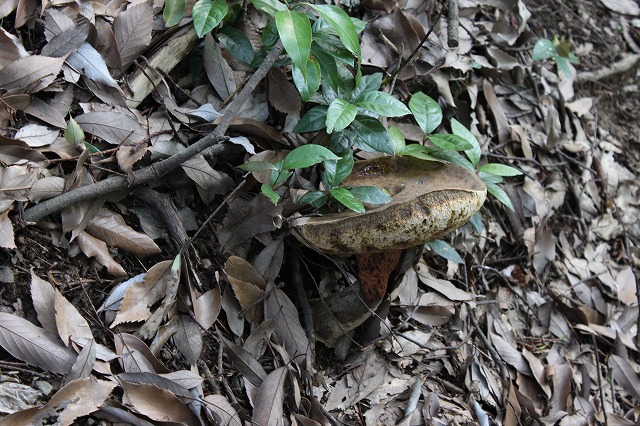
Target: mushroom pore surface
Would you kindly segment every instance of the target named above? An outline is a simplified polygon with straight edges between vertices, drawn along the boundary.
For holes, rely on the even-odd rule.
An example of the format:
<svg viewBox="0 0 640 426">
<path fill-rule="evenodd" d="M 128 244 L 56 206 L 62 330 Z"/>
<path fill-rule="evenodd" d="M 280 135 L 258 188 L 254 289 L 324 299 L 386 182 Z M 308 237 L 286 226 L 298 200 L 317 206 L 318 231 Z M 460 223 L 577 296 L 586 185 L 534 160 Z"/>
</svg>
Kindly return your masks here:
<svg viewBox="0 0 640 426">
<path fill-rule="evenodd" d="M 486 197 L 486 186 L 474 173 L 463 167 L 406 157 L 381 157 L 372 160 L 356 161 L 351 175 L 343 182 L 343 186 L 368 185 L 386 189 L 394 196 L 392 202 L 368 210 L 364 213 L 346 212 L 327 214 L 320 217 L 304 218 L 295 225 L 293 234 L 302 242 L 321 252 L 344 256 L 367 252 L 376 252 L 413 247 L 437 238 L 463 225 L 482 205 Z"/>
</svg>

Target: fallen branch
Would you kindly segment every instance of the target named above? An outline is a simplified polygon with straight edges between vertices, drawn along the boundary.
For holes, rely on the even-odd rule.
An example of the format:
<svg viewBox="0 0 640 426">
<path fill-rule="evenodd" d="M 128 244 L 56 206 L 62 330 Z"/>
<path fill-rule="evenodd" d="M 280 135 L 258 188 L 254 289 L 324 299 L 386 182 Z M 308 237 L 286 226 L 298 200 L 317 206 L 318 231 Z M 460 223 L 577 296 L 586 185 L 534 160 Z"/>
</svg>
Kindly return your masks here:
<svg viewBox="0 0 640 426">
<path fill-rule="evenodd" d="M 583 72 L 577 75 L 576 81 L 580 82 L 587 81 L 596 81 L 611 77 L 617 74 L 623 73 L 632 69 L 633 69 L 640 60 L 640 54 L 629 54 L 622 59 L 612 64 L 611 66 L 603 68 L 593 72 Z"/>
<path fill-rule="evenodd" d="M 447 29 L 448 45 L 451 49 L 459 46 L 459 7 L 458 0 L 448 0 L 447 5 L 448 9 L 447 22 Z"/>
<path fill-rule="evenodd" d="M 229 148 L 217 143 L 226 139 L 225 134 L 232 121 L 237 115 L 240 109 L 277 59 L 282 49 L 282 45 L 278 43 L 271 50 L 255 73 L 249 78 L 241 91 L 231 103 L 214 131 L 188 147 L 184 150 L 166 159 L 136 171 L 130 179 L 120 176 L 114 176 L 87 186 L 75 189 L 48 200 L 42 202 L 26 210 L 23 217 L 26 222 L 34 222 L 50 214 L 55 213 L 72 204 L 89 200 L 115 192 L 129 189 L 153 181 L 157 180 L 190 158 L 206 150 L 207 155 L 219 155 L 225 153 Z"/>
</svg>

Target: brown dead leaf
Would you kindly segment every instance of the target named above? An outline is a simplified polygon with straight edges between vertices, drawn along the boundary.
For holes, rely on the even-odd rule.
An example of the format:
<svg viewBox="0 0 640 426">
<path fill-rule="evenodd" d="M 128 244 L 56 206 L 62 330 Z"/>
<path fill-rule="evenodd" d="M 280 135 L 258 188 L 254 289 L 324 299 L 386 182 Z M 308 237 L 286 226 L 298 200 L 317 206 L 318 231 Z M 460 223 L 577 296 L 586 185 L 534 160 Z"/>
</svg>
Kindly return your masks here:
<svg viewBox="0 0 640 426">
<path fill-rule="evenodd" d="M 195 320 L 204 331 L 209 330 L 218 319 L 222 305 L 222 296 L 219 287 L 215 287 L 198 297 L 193 297 L 192 296 Z"/>
<path fill-rule="evenodd" d="M 125 381 L 120 382 L 124 392 L 122 399 L 123 403 L 129 407 L 132 411 L 146 416 L 155 421 L 171 422 L 175 422 L 190 426 L 199 426 L 200 422 L 198 419 L 184 403 L 170 391 L 162 389 L 150 384 L 136 384 Z"/>
<path fill-rule="evenodd" d="M 50 85 L 60 72 L 65 59 L 64 57 L 58 58 L 52 58 L 44 56 L 33 55 L 18 59 L 0 70 L 0 87 L 6 90 L 21 93 L 35 93 Z"/>
<path fill-rule="evenodd" d="M 77 240 L 78 244 L 83 253 L 88 257 L 95 257 L 100 264 L 106 267 L 108 272 L 113 276 L 120 277 L 126 276 L 127 274 L 123 267 L 112 258 L 107 246 L 103 241 L 96 238 L 84 231 L 83 231 L 78 235 Z"/>
<path fill-rule="evenodd" d="M 268 375 L 259 387 L 252 417 L 252 421 L 256 424 L 265 425 L 278 425 L 283 424 L 284 398 L 284 386 L 288 371 L 286 367 L 279 367 Z"/>
<path fill-rule="evenodd" d="M 109 381 L 98 380 L 92 377 L 88 377 L 70 382 L 57 392 L 46 405 L 18 412 L 6 417 L 2 421 L 3 426 L 17 426 L 31 424 L 54 424 L 64 426 L 72 425 L 76 418 L 90 414 L 98 409 L 107 399 L 117 384 Z"/>
<path fill-rule="evenodd" d="M 206 403 L 205 407 L 207 416 L 210 422 L 217 424 L 232 426 L 242 426 L 242 422 L 240 417 L 236 410 L 223 395 L 206 395 L 203 399 Z"/>
<path fill-rule="evenodd" d="M 67 377 L 66 376 L 67 382 L 83 378 L 90 377 L 96 361 L 97 350 L 95 341 L 91 340 L 88 344 L 85 344 L 83 348 L 78 355 L 78 356 Z"/>
<path fill-rule="evenodd" d="M 283 71 L 279 68 L 272 68 L 267 75 L 269 88 L 268 95 L 270 104 L 279 111 L 296 117 L 300 117 L 300 112 L 302 105 L 299 93 L 295 87 L 286 77 Z"/>
<path fill-rule="evenodd" d="M 103 208 L 93 217 L 86 228 L 86 232 L 103 241 L 108 245 L 133 254 L 137 257 L 142 258 L 154 255 L 160 254 L 161 250 L 153 240 L 145 234 L 136 231 L 126 224 L 122 216 L 105 208 Z"/>
<path fill-rule="evenodd" d="M 133 166 L 147 154 L 148 148 L 146 144 L 142 143 L 125 143 L 121 145 L 116 153 L 118 164 L 121 170 L 128 174 L 132 173 Z"/>
<path fill-rule="evenodd" d="M 189 364 L 194 365 L 201 355 L 203 344 L 202 336 L 198 325 L 194 320 L 187 316 L 183 315 L 178 315 L 176 320 L 178 326 L 176 332 L 173 336 L 174 342 Z"/>
<path fill-rule="evenodd" d="M 129 322 L 146 321 L 152 314 L 150 308 L 160 300 L 167 297 L 174 297 L 179 282 L 180 276 L 179 268 L 172 267 L 174 261 L 170 260 L 166 260 L 159 263 L 150 268 L 142 282 L 136 282 L 127 288 L 118 313 L 114 321 L 110 327 L 114 327 L 119 324 Z"/>
<path fill-rule="evenodd" d="M 553 386 L 553 396 L 550 403 L 552 404 L 550 412 L 552 414 L 567 410 L 567 398 L 571 390 L 573 381 L 571 376 L 573 375 L 571 365 L 564 363 L 552 366 L 553 368 L 553 376 L 552 380 Z"/>
<path fill-rule="evenodd" d="M 222 53 L 220 46 L 213 38 L 211 34 L 207 34 L 204 39 L 205 43 L 204 52 L 204 65 L 208 79 L 222 100 L 228 100 L 235 91 L 238 85 L 235 73 L 228 64 Z"/>
<path fill-rule="evenodd" d="M 93 340 L 93 335 L 90 327 L 88 323 L 78 311 L 76 307 L 65 298 L 60 291 L 55 290 L 54 303 L 55 317 L 58 334 L 61 338 L 64 344 L 68 346 L 72 341 L 83 347 L 88 342 Z"/>
<path fill-rule="evenodd" d="M 268 375 L 262 366 L 252 354 L 241 348 L 233 342 L 222 337 L 224 345 L 224 351 L 235 367 L 242 375 L 245 378 L 255 386 L 260 386 Z"/>
<path fill-rule="evenodd" d="M 292 360 L 299 364 L 304 363 L 311 348 L 309 341 L 305 332 L 300 323 L 298 311 L 293 303 L 283 291 L 270 284 L 271 290 L 267 289 L 269 294 L 265 302 L 265 319 L 272 319 L 274 323 L 274 327 L 277 341 L 285 347 Z"/>
<path fill-rule="evenodd" d="M 30 200 L 35 203 L 54 197 L 62 193 L 64 189 L 64 179 L 56 176 L 47 176 L 47 177 L 40 179 L 33 184 L 27 195 Z"/>
<path fill-rule="evenodd" d="M 492 343 L 500 356 L 505 362 L 524 374 L 530 376 L 532 375 L 529 365 L 519 350 L 512 345 L 505 339 L 494 333 L 489 333 Z"/>
<path fill-rule="evenodd" d="M 247 320 L 253 323 L 261 323 L 263 315 L 263 310 L 260 303 L 264 296 L 264 289 L 266 285 L 262 279 L 248 262 L 241 258 L 236 256 L 231 256 L 228 260 L 225 270 L 228 280 Z"/>
<path fill-rule="evenodd" d="M 70 53 L 74 52 L 79 49 L 88 37 L 90 30 L 90 24 L 88 20 L 84 19 L 78 23 L 53 36 L 49 41 L 42 49 L 41 53 L 43 56 L 56 57 L 64 57 Z"/>
<path fill-rule="evenodd" d="M 640 400 L 640 380 L 636 372 L 627 360 L 615 354 L 611 354 L 609 357 L 608 364 L 613 373 L 612 376 L 616 383 L 637 400 Z"/>
<path fill-rule="evenodd" d="M 0 31 L 0 68 L 4 67 L 16 60 L 29 55 L 28 53 L 19 39 L 2 28 Z"/>
<path fill-rule="evenodd" d="M 197 184 L 199 193 L 206 204 L 214 198 L 216 194 L 225 194 L 231 191 L 235 186 L 234 181 L 225 173 L 215 170 L 206 160 L 202 154 L 194 156 L 180 165 L 187 175 Z"/>
<path fill-rule="evenodd" d="M 124 381 L 133 384 L 147 384 L 156 386 L 158 388 L 166 390 L 172 393 L 176 396 L 187 401 L 192 401 L 193 395 L 188 388 L 177 383 L 164 375 L 164 376 L 152 373 L 121 373 L 116 376 L 119 381 Z M 199 383 L 203 382 L 201 379 Z"/>
<path fill-rule="evenodd" d="M 112 77 L 101 54 L 88 42 L 84 42 L 80 47 L 67 58 L 67 63 L 71 66 L 78 72 L 92 82 L 114 88 L 119 89 L 118 83 Z"/>
<path fill-rule="evenodd" d="M 65 374 L 69 372 L 76 359 L 76 354 L 71 350 L 65 347 L 56 336 L 50 334 L 43 329 L 36 326 L 24 319 L 12 314 L 0 312 L 0 346 L 14 357 L 31 365 L 56 373 Z"/>
<path fill-rule="evenodd" d="M 225 252 L 230 252 L 235 248 L 258 234 L 275 230 L 278 226 L 279 217 L 282 212 L 282 206 L 271 203 L 266 197 L 259 194 L 248 200 L 241 198 L 237 198 L 229 204 L 229 210 L 223 221 L 223 225 L 218 234 L 219 241 Z"/>
<path fill-rule="evenodd" d="M 120 13 L 114 20 L 113 25 L 113 32 L 119 53 L 120 61 L 119 68 L 123 71 L 146 49 L 151 41 L 153 18 L 154 14 L 150 2 L 146 1 L 134 5 L 130 5 L 125 11 Z"/>
<path fill-rule="evenodd" d="M 284 237 L 278 237 L 266 246 L 256 257 L 252 263 L 257 273 L 263 278 L 265 282 L 274 282 L 278 276 L 283 263 L 284 255 Z"/>
<path fill-rule="evenodd" d="M 31 274 L 31 296 L 38 320 L 44 329 L 53 335 L 57 335 L 58 330 L 56 326 L 54 302 L 55 298 L 56 290 L 49 282 L 44 280 L 35 274 L 32 269 Z"/>
<path fill-rule="evenodd" d="M 118 145 L 126 142 L 132 144 L 139 142 L 146 137 L 146 133 L 142 126 L 133 118 L 129 115 L 114 111 L 110 112 L 97 111 L 83 114 L 75 117 L 75 121 L 79 124 L 83 131 L 94 135 L 113 145 Z"/>
<path fill-rule="evenodd" d="M 420 280 L 427 286 L 443 295 L 450 300 L 455 301 L 468 301 L 473 299 L 473 295 L 458 288 L 448 281 L 436 278 L 429 273 L 426 265 L 419 265 L 417 268 L 417 273 Z"/>
<path fill-rule="evenodd" d="M 15 249 L 16 247 L 14 237 L 13 226 L 8 216 L 9 211 L 5 211 L 0 213 L 0 247 L 8 249 Z"/>
<path fill-rule="evenodd" d="M 59 129 L 49 129 L 48 127 L 37 124 L 29 124 L 21 128 L 16 133 L 15 138 L 26 143 L 31 147 L 40 147 L 52 144 L 57 138 L 59 133 Z"/>
<path fill-rule="evenodd" d="M 160 374 L 165 374 L 171 371 L 159 361 L 153 354 L 145 343 L 137 337 L 127 333 L 120 333 L 114 336 L 114 342 L 116 353 L 122 357 L 121 363 L 125 366 L 124 371 L 129 372 L 152 372 Z M 135 363 L 140 367 L 146 366 L 146 368 L 126 368 L 127 365 L 133 366 Z"/>
</svg>

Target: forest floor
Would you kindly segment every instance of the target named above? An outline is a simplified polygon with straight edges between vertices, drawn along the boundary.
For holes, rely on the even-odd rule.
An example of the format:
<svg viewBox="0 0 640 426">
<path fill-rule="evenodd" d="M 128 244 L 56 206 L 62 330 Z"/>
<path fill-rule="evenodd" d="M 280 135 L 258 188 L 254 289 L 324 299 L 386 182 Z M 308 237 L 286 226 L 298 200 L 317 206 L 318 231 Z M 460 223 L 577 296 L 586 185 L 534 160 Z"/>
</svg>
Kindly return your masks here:
<svg viewBox="0 0 640 426">
<path fill-rule="evenodd" d="M 255 71 L 230 54 L 222 39 L 209 36 L 174 68 L 142 103 L 127 103 L 126 85 L 152 56 L 157 40 L 178 33 L 160 29 L 161 10 L 150 2 L 75 3 L 24 1 L 0 4 L 0 101 L 0 292 L 0 415 L 7 415 L 0 424 L 298 424 L 307 425 L 368 424 L 436 425 L 453 424 L 637 425 L 640 421 L 639 291 L 640 263 L 640 8 L 635 0 L 460 0 L 459 48 L 447 48 L 446 8 L 441 16 L 442 2 L 371 0 L 349 12 L 368 23 L 360 38 L 365 74 L 392 69 L 427 37 L 417 57 L 394 80 L 394 95 L 404 101 L 419 90 L 439 100 L 447 119 L 455 118 L 474 132 L 486 160 L 516 166 L 524 175 L 507 178 L 503 186 L 514 205 L 513 212 L 490 196 L 481 210 L 480 226 L 467 225 L 444 238 L 464 262 L 426 250 L 393 272 L 387 297 L 369 321 L 360 326 L 344 359 L 322 343 L 310 341 L 294 286 L 302 281 L 310 294 L 347 283 L 356 274 L 354 260 L 323 257 L 291 238 L 286 222 L 295 210 L 290 204 L 274 205 L 261 194 L 257 178 L 236 168 L 258 151 L 272 155 L 316 137 L 290 133 L 301 112 L 299 98 L 285 71 L 273 68 L 228 127 L 231 142 L 219 143 L 208 156 L 197 155 L 167 175 L 139 186 L 140 170 L 177 153 L 215 128 L 209 106 L 225 114 L 226 100 Z M 156 17 L 148 39 L 130 52 L 110 48 L 136 13 Z M 578 57 L 567 76 L 552 60 L 532 61 L 532 46 L 541 38 L 569 42 L 560 46 Z M 63 138 L 72 116 L 100 154 L 81 153 Z M 257 49 L 266 19 L 251 8 L 239 25 Z M 60 193 L 88 187 L 83 201 L 54 207 Z M 408 141 L 423 141 L 414 123 L 396 120 Z M 126 177 L 116 189 L 105 184 L 113 175 Z M 134 146 L 117 145 L 131 135 L 139 137 Z M 34 208 L 54 205 L 40 215 Z M 222 64 L 216 71 L 206 63 Z"/>
</svg>

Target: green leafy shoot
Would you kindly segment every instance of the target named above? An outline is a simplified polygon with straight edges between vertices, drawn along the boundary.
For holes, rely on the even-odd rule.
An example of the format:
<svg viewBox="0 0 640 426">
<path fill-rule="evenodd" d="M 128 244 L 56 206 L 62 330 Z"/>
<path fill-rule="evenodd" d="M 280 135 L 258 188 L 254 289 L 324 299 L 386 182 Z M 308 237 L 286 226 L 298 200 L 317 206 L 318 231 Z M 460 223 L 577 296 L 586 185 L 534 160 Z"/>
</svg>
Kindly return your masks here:
<svg viewBox="0 0 640 426">
<path fill-rule="evenodd" d="M 285 4 L 277 0 L 251 0 L 251 2 L 257 10 L 259 10 L 272 16 L 274 16 L 280 11 L 285 11 L 288 9 Z"/>
<path fill-rule="evenodd" d="M 392 199 L 389 194 L 385 191 L 377 187 L 373 186 L 354 186 L 347 189 L 351 194 L 359 200 L 365 203 L 370 204 L 386 204 L 392 201 Z"/>
<path fill-rule="evenodd" d="M 309 167 L 327 160 L 339 160 L 340 158 L 323 146 L 312 144 L 308 144 L 296 148 L 289 153 L 285 158 L 283 164 L 283 169 L 287 170 L 304 168 Z"/>
<path fill-rule="evenodd" d="M 453 134 L 463 138 L 466 141 L 473 147 L 464 151 L 473 166 L 476 167 L 480 159 L 481 155 L 481 149 L 479 143 L 473 134 L 463 125 L 455 119 L 451 119 L 451 126 Z"/>
<path fill-rule="evenodd" d="M 327 110 L 326 121 L 327 133 L 331 133 L 334 131 L 340 131 L 344 129 L 353 122 L 356 116 L 357 112 L 356 106 L 341 98 L 336 98 L 331 104 Z"/>
<path fill-rule="evenodd" d="M 397 117 L 406 115 L 412 113 L 403 103 L 386 93 L 378 91 L 366 91 L 356 100 L 355 105 L 366 110 L 385 117 Z"/>
<path fill-rule="evenodd" d="M 522 175 L 522 172 L 517 169 L 513 167 L 502 164 L 494 163 L 488 163 L 490 164 L 485 164 L 479 167 L 478 170 L 479 171 L 499 176 L 504 176 L 506 177 Z"/>
</svg>

